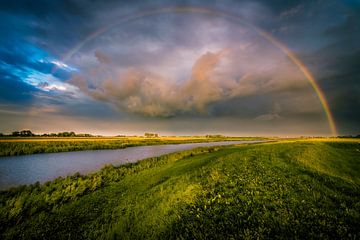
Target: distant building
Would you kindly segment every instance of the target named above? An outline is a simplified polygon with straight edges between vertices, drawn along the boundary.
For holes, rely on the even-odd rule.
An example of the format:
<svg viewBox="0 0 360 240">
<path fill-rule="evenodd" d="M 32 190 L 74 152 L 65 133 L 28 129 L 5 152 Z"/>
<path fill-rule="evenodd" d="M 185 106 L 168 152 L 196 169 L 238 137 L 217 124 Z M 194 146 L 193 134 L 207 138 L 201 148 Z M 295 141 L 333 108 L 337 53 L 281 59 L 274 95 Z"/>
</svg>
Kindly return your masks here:
<svg viewBox="0 0 360 240">
<path fill-rule="evenodd" d="M 159 137 L 159 134 L 155 133 L 145 133 L 144 136 L 148 138 L 154 138 Z"/>
</svg>

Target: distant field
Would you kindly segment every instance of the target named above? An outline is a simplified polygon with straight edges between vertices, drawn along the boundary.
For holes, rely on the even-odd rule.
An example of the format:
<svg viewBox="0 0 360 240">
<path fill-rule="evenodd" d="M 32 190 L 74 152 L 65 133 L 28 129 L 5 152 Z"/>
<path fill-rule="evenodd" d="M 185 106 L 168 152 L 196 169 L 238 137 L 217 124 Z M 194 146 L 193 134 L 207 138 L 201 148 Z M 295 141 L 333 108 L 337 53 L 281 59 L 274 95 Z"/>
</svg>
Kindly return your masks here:
<svg viewBox="0 0 360 240">
<path fill-rule="evenodd" d="M 17 137 L 0 138 L 0 156 L 7 156 L 22 155 L 40 153 L 65 152 L 68 151 L 93 150 L 102 149 L 116 149 L 134 146 L 148 145 L 167 144 L 189 143 L 200 142 L 220 141 L 241 140 L 246 140 L 263 139 L 265 138 L 239 137 L 225 137 L 217 138 L 195 137 L 159 137 L 155 138 L 135 137 L 91 137 L 87 138 L 79 137 Z"/>
<path fill-rule="evenodd" d="M 42 185 L 37 184 L 5 191 L 0 194 L 0 239 L 243 239 L 285 239 L 360 239 L 360 142 L 356 140 L 333 139 L 331 140 L 300 140 L 222 147 L 201 148 L 167 155 L 117 167 L 109 166 L 96 173 L 85 176 L 77 175 L 64 179 L 60 178 Z"/>
</svg>

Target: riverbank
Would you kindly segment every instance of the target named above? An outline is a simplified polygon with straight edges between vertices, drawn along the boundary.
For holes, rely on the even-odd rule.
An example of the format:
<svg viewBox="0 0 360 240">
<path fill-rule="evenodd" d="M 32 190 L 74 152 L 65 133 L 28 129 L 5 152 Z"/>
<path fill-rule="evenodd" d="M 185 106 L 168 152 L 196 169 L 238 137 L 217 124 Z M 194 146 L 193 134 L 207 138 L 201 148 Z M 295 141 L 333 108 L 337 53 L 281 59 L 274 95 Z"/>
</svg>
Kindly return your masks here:
<svg viewBox="0 0 360 240">
<path fill-rule="evenodd" d="M 252 137 L 218 137 L 214 138 L 198 137 L 159 137 L 155 138 L 135 137 L 91 137 L 87 138 L 79 137 L 66 138 L 60 137 L 53 138 L 49 137 L 9 137 L 5 138 L 0 138 L 0 156 L 13 156 L 43 153 L 68 152 L 71 151 L 96 150 L 105 149 L 120 149 L 128 147 L 137 146 L 157 145 L 166 144 L 196 143 L 201 142 L 235 141 L 248 140 L 265 140 L 270 138 Z"/>
<path fill-rule="evenodd" d="M 60 178 L 42 185 L 38 184 L 5 191 L 0 194 L 0 239 L 160 239 L 169 239 L 182 238 L 188 239 L 225 238 L 290 238 L 357 239 L 360 235 L 360 152 L 359 141 L 345 141 L 339 140 L 315 141 L 303 140 L 272 143 L 219 147 L 201 148 L 144 160 L 134 164 L 129 164 L 118 167 L 109 166 L 96 173 L 83 176 L 78 174 L 64 179 Z"/>
</svg>

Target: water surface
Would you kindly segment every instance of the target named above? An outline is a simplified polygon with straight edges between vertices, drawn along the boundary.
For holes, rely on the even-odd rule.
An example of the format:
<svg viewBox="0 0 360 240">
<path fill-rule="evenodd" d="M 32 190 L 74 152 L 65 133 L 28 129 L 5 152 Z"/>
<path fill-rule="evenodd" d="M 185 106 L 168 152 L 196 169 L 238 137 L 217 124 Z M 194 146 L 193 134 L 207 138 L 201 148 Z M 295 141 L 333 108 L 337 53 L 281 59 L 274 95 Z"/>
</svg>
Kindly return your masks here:
<svg viewBox="0 0 360 240">
<path fill-rule="evenodd" d="M 65 177 L 73 174 L 77 172 L 84 174 L 96 171 L 107 164 L 112 164 L 116 166 L 126 163 L 134 162 L 146 158 L 154 157 L 174 152 L 191 149 L 198 147 L 251 143 L 261 142 L 263 141 L 227 141 L 223 142 L 214 142 L 200 143 L 178 144 L 158 145 L 130 147 L 122 149 L 110 150 L 93 150 L 72 152 L 52 153 L 39 154 L 5 157 L 0 157 L 0 189 L 6 189 L 15 186 L 34 183 L 38 181 L 42 183 L 56 178 L 60 176 Z"/>
</svg>

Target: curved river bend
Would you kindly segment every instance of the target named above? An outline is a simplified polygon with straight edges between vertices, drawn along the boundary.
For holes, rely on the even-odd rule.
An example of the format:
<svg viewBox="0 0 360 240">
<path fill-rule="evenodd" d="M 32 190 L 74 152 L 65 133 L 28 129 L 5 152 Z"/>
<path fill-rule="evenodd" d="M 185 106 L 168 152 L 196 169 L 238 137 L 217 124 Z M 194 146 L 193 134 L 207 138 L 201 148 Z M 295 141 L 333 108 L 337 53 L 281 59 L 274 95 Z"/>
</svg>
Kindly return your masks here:
<svg viewBox="0 0 360 240">
<path fill-rule="evenodd" d="M 130 147 L 122 149 L 112 150 L 95 150 L 71 152 L 38 154 L 6 157 L 0 157 L 0 189 L 3 190 L 12 187 L 25 184 L 31 184 L 38 181 L 42 183 L 56 178 L 60 176 L 64 177 L 75 174 L 77 172 L 84 174 L 96 171 L 107 164 L 112 164 L 116 166 L 126 163 L 131 163 L 143 159 L 162 155 L 174 152 L 192 149 L 198 147 L 203 147 L 227 145 L 238 144 L 264 142 L 262 141 L 226 141 L 222 142 L 193 143 L 185 144 L 178 144 L 158 145 Z"/>
</svg>

